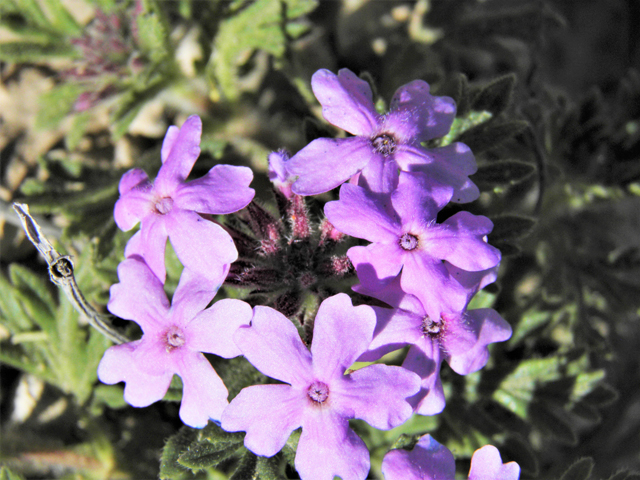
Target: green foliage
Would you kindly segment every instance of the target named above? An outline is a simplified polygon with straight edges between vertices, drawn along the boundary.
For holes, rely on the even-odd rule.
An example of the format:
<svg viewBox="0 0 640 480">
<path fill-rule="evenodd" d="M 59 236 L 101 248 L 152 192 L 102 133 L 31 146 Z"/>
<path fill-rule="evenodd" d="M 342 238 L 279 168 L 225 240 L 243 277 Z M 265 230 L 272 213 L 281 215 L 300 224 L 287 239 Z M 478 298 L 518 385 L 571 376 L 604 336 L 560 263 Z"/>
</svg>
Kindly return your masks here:
<svg viewBox="0 0 640 480">
<path fill-rule="evenodd" d="M 48 281 L 37 276 L 27 269 L 16 264 L 12 264 L 9 269 L 10 279 L 0 273 L 0 289 L 4 292 L 0 301 L 0 319 L 11 334 L 9 341 L 4 341 L 0 353 L 0 360 L 14 367 L 34 375 L 74 396 L 78 404 L 85 404 L 91 395 L 97 378 L 97 365 L 110 342 L 97 331 L 81 326 L 76 312 L 66 299 L 59 304 L 52 295 Z M 88 262 L 88 258 L 85 254 L 83 261 Z"/>
<path fill-rule="evenodd" d="M 24 480 L 24 477 L 18 473 L 15 472 L 3 465 L 4 466 L 0 466 L 0 480 Z"/>
<path fill-rule="evenodd" d="M 590 476 L 594 466 L 595 465 L 593 459 L 586 457 L 578 460 L 565 471 L 560 480 L 587 480 Z"/>
<path fill-rule="evenodd" d="M 318 4 L 316 0 L 285 0 L 281 1 L 265 0 L 257 0 L 236 11 L 221 23 L 212 47 L 212 55 L 207 66 L 207 74 L 210 81 L 219 88 L 226 99 L 233 100 L 238 98 L 242 90 L 241 69 L 247 65 L 256 49 L 266 52 L 277 58 L 283 57 L 286 51 L 287 39 L 304 33 L 294 21 L 313 10 Z"/>
</svg>

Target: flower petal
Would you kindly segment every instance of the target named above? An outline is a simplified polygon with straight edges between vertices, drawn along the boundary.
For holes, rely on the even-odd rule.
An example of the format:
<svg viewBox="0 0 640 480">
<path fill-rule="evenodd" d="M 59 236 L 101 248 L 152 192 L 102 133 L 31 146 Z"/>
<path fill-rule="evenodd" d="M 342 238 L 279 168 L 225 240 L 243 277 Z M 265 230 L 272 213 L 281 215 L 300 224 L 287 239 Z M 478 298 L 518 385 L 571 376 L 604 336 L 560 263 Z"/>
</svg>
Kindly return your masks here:
<svg viewBox="0 0 640 480">
<path fill-rule="evenodd" d="M 386 480 L 454 480 L 455 474 L 455 461 L 452 453 L 444 446 L 440 444 L 428 434 L 422 437 L 411 451 L 396 449 L 389 451 L 385 456 L 382 463 L 382 472 Z"/>
<path fill-rule="evenodd" d="M 177 126 L 170 126 L 167 131 L 165 135 L 161 149 L 161 159 L 162 163 L 165 163 L 178 137 L 180 130 Z"/>
<path fill-rule="evenodd" d="M 385 119 L 385 127 L 407 141 L 413 140 L 417 143 L 444 136 L 449 132 L 456 114 L 456 106 L 453 98 L 433 96 L 429 93 L 429 85 L 422 80 L 415 80 L 397 89 L 390 103 L 390 112 Z"/>
<path fill-rule="evenodd" d="M 348 69 L 341 69 L 336 75 L 324 68 L 314 73 L 311 82 L 312 89 L 316 97 L 322 106 L 322 112 L 325 119 L 330 123 L 354 135 L 368 136 L 377 128 L 378 118 L 372 99 L 372 92 L 368 83 L 358 77 Z"/>
<path fill-rule="evenodd" d="M 121 282 L 110 287 L 110 299 L 107 306 L 110 312 L 119 317 L 137 322 L 145 333 L 154 332 L 162 326 L 162 321 L 167 316 L 170 306 L 162 284 L 145 263 L 136 257 L 125 260 L 118 265 L 118 276 Z"/>
<path fill-rule="evenodd" d="M 414 223 L 426 223 L 435 221 L 437 214 L 445 205 L 449 203 L 453 193 L 453 187 L 435 182 L 426 175 L 419 173 L 413 173 L 401 172 L 399 178 L 398 187 L 391 195 L 391 201 L 394 209 L 402 220 L 403 226 Z"/>
<path fill-rule="evenodd" d="M 324 210 L 326 216 L 333 226 L 341 232 L 359 238 L 363 238 L 373 242 L 395 242 L 401 234 L 401 226 L 398 217 L 390 209 L 390 198 L 386 195 L 375 195 L 356 185 L 344 184 L 340 189 L 340 200 L 326 203 Z"/>
<path fill-rule="evenodd" d="M 187 326 L 190 340 L 189 346 L 192 350 L 215 354 L 225 358 L 232 358 L 243 354 L 233 341 L 233 335 L 240 326 L 249 325 L 253 315 L 252 307 L 245 302 L 235 299 L 224 299 L 218 301 L 214 305 L 198 314 Z"/>
<path fill-rule="evenodd" d="M 254 197 L 255 191 L 248 187 L 254 177 L 250 168 L 246 167 L 227 165 L 215 165 L 204 177 L 182 184 L 178 187 L 174 196 L 176 206 L 185 210 L 192 210 L 199 213 L 214 214 L 226 214 L 238 211 L 246 206 Z"/>
<path fill-rule="evenodd" d="M 141 224 L 141 230 L 130 239 L 125 248 L 125 257 L 140 257 L 163 284 L 166 278 L 165 255 L 167 236 L 164 217 L 156 215 L 151 215 Z"/>
<path fill-rule="evenodd" d="M 148 217 L 152 212 L 153 186 L 149 183 L 143 182 L 131 188 L 120 196 L 114 207 L 114 218 L 116 223 L 121 230 L 127 231 L 134 227 L 137 223 Z M 125 188 L 123 184 L 136 179 L 126 178 L 130 173 L 133 178 L 140 175 L 133 173 L 137 170 L 133 170 L 124 175 L 120 183 L 120 189 Z M 140 170 L 137 172 L 145 173 Z"/>
<path fill-rule="evenodd" d="M 491 445 L 487 445 L 475 451 L 472 457 L 468 480 L 518 480 L 520 476 L 520 466 L 515 462 L 511 462 L 503 464 L 500 454 L 497 448 Z"/>
<path fill-rule="evenodd" d="M 375 314 L 372 308 L 366 305 L 354 307 L 349 296 L 343 293 L 328 298 L 321 303 L 315 319 L 311 352 L 313 359 L 313 370 L 316 377 L 327 382 L 336 377 L 341 378 L 343 374 L 367 348 L 371 342 L 376 323 Z"/>
<path fill-rule="evenodd" d="M 295 326 L 284 315 L 269 307 L 255 306 L 251 327 L 240 327 L 236 332 L 233 337 L 236 344 L 250 363 L 265 375 L 291 384 L 306 386 L 312 378 L 311 371 L 311 354 L 303 343 Z"/>
<path fill-rule="evenodd" d="M 146 185 L 149 181 L 147 173 L 143 170 L 139 169 L 133 169 L 126 172 L 122 177 L 119 183 L 119 192 L 121 196 L 125 194 L 135 187 L 142 187 L 142 183 Z"/>
<path fill-rule="evenodd" d="M 425 247 L 434 258 L 443 259 L 464 270 L 471 271 L 483 271 L 494 267 L 501 261 L 501 255 L 499 250 L 484 241 L 483 236 L 491 230 L 492 224 L 488 218 L 481 216 L 477 216 L 465 211 L 457 213 L 448 219 L 441 225 L 430 228 L 425 234 L 427 246 Z"/>
<path fill-rule="evenodd" d="M 333 480 L 335 476 L 339 476 L 342 480 L 362 480 L 367 476 L 370 466 L 369 452 L 364 442 L 349 426 L 348 421 L 329 410 L 324 410 L 315 415 L 305 417 L 295 459 L 295 467 L 301 478 L 308 480 Z"/>
<path fill-rule="evenodd" d="M 133 355 L 139 341 L 109 347 L 105 353 L 98 367 L 98 377 L 103 383 L 114 384 L 122 381 L 126 383 L 124 393 L 124 398 L 126 402 L 135 407 L 145 407 L 163 398 L 169 387 L 173 374 L 169 372 L 154 376 L 142 371 L 137 368 Z"/>
<path fill-rule="evenodd" d="M 174 130 L 167 134 L 169 138 L 165 137 L 161 154 L 168 151 L 162 166 L 154 183 L 156 190 L 160 196 L 171 196 L 177 186 L 185 180 L 191 171 L 195 162 L 200 154 L 200 142 L 202 130 L 202 122 L 198 116 L 194 115 L 188 118 L 184 123 L 177 134 Z"/>
<path fill-rule="evenodd" d="M 441 413 L 445 406 L 445 400 L 444 393 L 440 377 L 440 368 L 442 361 L 440 349 L 437 341 L 429 339 L 424 339 L 411 347 L 402 365 L 402 367 L 414 372 L 420 376 L 421 380 L 421 390 L 415 395 L 408 400 L 414 406 L 415 412 L 421 415 L 435 415 Z"/>
<path fill-rule="evenodd" d="M 186 351 L 182 354 L 177 372 L 183 380 L 183 392 L 181 405 L 179 413 L 181 420 L 187 425 L 197 428 L 205 427 L 210 418 L 219 422 L 223 411 L 228 404 L 227 398 L 228 392 L 224 384 L 207 359 L 200 353 Z"/>
<path fill-rule="evenodd" d="M 201 312 L 207 307 L 221 286 L 221 283 L 212 281 L 195 272 L 185 267 L 182 272 L 178 285 L 172 298 L 172 303 L 169 318 L 178 325 L 183 326 L 188 324 Z"/>
<path fill-rule="evenodd" d="M 419 252 L 416 254 L 406 255 L 404 265 L 400 279 L 402 288 L 405 292 L 415 295 L 420 301 L 429 317 L 434 318 L 439 318 L 442 312 L 461 312 L 466 305 L 467 293 L 463 287 L 450 277 L 446 268 L 441 262 Z"/>
<path fill-rule="evenodd" d="M 477 371 L 486 365 L 489 355 L 487 346 L 492 343 L 506 341 L 511 337 L 512 331 L 511 327 L 494 309 L 475 309 L 466 312 L 466 329 L 476 335 L 476 342 L 472 347 L 465 352 L 459 354 L 451 355 L 448 359 L 448 363 L 455 372 L 464 375 Z"/>
<path fill-rule="evenodd" d="M 167 229 L 171 243 L 181 263 L 187 268 L 216 284 L 221 284 L 228 273 L 228 265 L 237 259 L 237 251 L 230 235 L 220 226 L 192 211 L 175 208 L 165 216 L 167 220 Z"/>
<path fill-rule="evenodd" d="M 376 364 L 360 369 L 341 379 L 339 383 L 332 384 L 333 389 L 332 394 L 337 396 L 336 410 L 344 412 L 345 416 L 352 416 L 363 420 L 378 429 L 389 430 L 405 422 L 413 414 L 413 408 L 406 399 L 417 393 L 420 389 L 420 378 L 416 374 L 401 367 Z"/>
<path fill-rule="evenodd" d="M 259 385 L 245 388 L 236 396 L 222 413 L 221 426 L 224 430 L 232 432 L 247 431 L 244 441 L 246 447 L 257 455 L 270 457 L 281 451 L 293 430 L 301 426 L 304 401 L 304 393 L 287 385 Z"/>
<path fill-rule="evenodd" d="M 399 246 L 379 243 L 373 243 L 365 247 L 359 246 L 353 247 L 348 250 L 347 254 L 353 265 L 356 270 L 358 278 L 363 285 L 373 290 L 378 290 L 382 288 L 395 277 L 396 277 L 402 268 L 404 257 Z"/>
<path fill-rule="evenodd" d="M 455 203 L 466 203 L 476 200 L 479 196 L 478 187 L 467 177 L 477 171 L 477 166 L 472 152 L 465 144 L 458 142 L 447 146 L 433 149 L 426 149 L 418 146 L 406 145 L 399 145 L 394 157 L 402 170 L 410 172 L 421 172 L 439 183 L 452 186 L 454 190 L 451 201 Z"/>
<path fill-rule="evenodd" d="M 411 345 L 415 343 L 421 335 L 420 327 L 422 322 L 422 316 L 404 310 L 396 309 L 390 309 L 378 307 L 372 307 L 376 314 L 377 322 L 373 339 L 367 352 L 360 357 L 357 361 L 374 361 L 379 359 L 386 354 L 407 345 Z"/>
<path fill-rule="evenodd" d="M 371 159 L 373 155 L 368 139 L 356 137 L 339 139 L 321 138 L 312 141 L 295 155 L 285 164 L 290 175 L 299 177 L 292 186 L 292 192 L 301 195 L 314 195 L 326 192 L 335 188 L 346 181 L 355 174 L 364 168 Z"/>
</svg>

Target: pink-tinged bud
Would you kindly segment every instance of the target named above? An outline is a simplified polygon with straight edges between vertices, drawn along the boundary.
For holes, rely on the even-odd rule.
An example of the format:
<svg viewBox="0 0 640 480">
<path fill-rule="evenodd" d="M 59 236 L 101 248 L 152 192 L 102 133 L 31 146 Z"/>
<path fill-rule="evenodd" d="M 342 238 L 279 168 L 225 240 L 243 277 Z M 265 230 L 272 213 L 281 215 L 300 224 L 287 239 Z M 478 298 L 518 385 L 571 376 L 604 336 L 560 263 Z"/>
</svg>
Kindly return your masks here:
<svg viewBox="0 0 640 480">
<path fill-rule="evenodd" d="M 332 256 L 330 260 L 330 274 L 337 276 L 343 276 L 353 271 L 353 266 L 351 262 L 345 254 L 344 256 Z"/>
<path fill-rule="evenodd" d="M 294 195 L 291 190 L 291 186 L 294 180 L 287 172 L 285 164 L 290 159 L 290 154 L 285 150 L 279 150 L 276 152 L 272 152 L 268 158 L 268 174 L 269 178 L 279 192 L 289 199 Z"/>
<path fill-rule="evenodd" d="M 298 195 L 293 195 L 291 198 L 287 209 L 292 231 L 292 240 L 296 240 L 309 238 L 311 234 L 311 227 L 305 202 L 303 197 Z"/>
<path fill-rule="evenodd" d="M 254 202 L 251 202 L 246 208 L 249 218 L 249 225 L 254 234 L 270 243 L 276 243 L 281 239 L 280 226 L 280 222 L 270 213 L 262 207 Z"/>
<path fill-rule="evenodd" d="M 320 227 L 320 236 L 319 245 L 322 246 L 329 242 L 333 242 L 337 243 L 345 238 L 345 234 L 339 231 L 338 231 L 326 218 L 322 220 Z"/>
</svg>

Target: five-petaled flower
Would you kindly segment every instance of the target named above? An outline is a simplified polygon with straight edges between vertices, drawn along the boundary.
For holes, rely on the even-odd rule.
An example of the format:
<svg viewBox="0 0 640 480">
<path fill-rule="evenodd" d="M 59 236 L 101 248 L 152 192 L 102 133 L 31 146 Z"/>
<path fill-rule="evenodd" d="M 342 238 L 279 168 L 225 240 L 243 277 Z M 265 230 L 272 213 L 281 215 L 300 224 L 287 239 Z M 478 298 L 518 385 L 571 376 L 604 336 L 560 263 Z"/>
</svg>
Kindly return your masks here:
<svg viewBox="0 0 640 480">
<path fill-rule="evenodd" d="M 385 189 L 379 183 L 379 176 L 386 162 L 394 160 L 403 171 L 420 171 L 439 181 L 453 186 L 452 201 L 460 203 L 474 201 L 479 195 L 478 188 L 467 177 L 476 172 L 477 168 L 473 154 L 467 146 L 459 142 L 439 148 L 427 149 L 421 143 L 445 135 L 450 129 L 455 116 L 456 107 L 452 98 L 432 96 L 429 92 L 429 84 L 419 79 L 399 88 L 392 98 L 390 111 L 382 116 L 376 112 L 369 84 L 347 69 L 341 69 L 337 75 L 323 68 L 313 75 L 311 83 L 313 91 L 322 106 L 323 117 L 330 123 L 354 135 L 343 139 L 320 138 L 313 141 L 290 159 L 286 164 L 289 173 L 299 177 L 292 187 L 294 193 L 302 195 L 312 195 L 329 191 L 357 174 L 362 176 L 361 180 L 372 190 L 379 191 Z"/>
<path fill-rule="evenodd" d="M 407 345 L 411 346 L 402 366 L 420 375 L 422 382 L 421 391 L 410 400 L 417 414 L 432 415 L 442 412 L 445 405 L 444 393 L 439 373 L 442 361 L 446 360 L 456 373 L 464 375 L 477 371 L 486 365 L 489 357 L 488 344 L 505 341 L 511 337 L 511 327 L 495 310 L 486 308 L 444 313 L 435 318 L 430 317 L 417 297 L 404 293 L 397 278 L 383 290 L 369 291 L 361 287 L 357 289 L 360 293 L 375 297 L 395 308 L 373 307 L 377 317 L 377 325 L 369 351 L 360 357 L 359 361 L 375 361 L 390 352 Z M 452 273 L 469 291 L 468 302 L 478 287 L 488 279 L 492 282 L 493 272 L 477 272 L 471 273 L 452 269 Z"/>
<path fill-rule="evenodd" d="M 240 353 L 231 337 L 239 326 L 249 324 L 252 314 L 251 308 L 247 303 L 233 299 L 223 299 L 204 310 L 215 294 L 200 277 L 185 268 L 170 305 L 160 281 L 139 257 L 132 257 L 118 265 L 119 283 L 112 286 L 108 309 L 117 316 L 137 322 L 143 331 L 142 339 L 110 347 L 105 353 L 98 367 L 98 377 L 103 383 L 112 384 L 125 381 L 124 399 L 133 406 L 143 407 L 162 399 L 168 389 L 174 374 L 180 375 L 183 383 L 183 396 L 179 414 L 184 423 L 193 427 L 204 427 L 210 419 L 219 420 L 223 410 L 228 404 L 226 387 L 202 352 L 211 353 L 227 358 L 237 357 Z"/>
<path fill-rule="evenodd" d="M 248 360 L 262 373 L 287 384 L 250 386 L 241 391 L 223 412 L 221 426 L 228 431 L 246 431 L 245 446 L 257 455 L 272 456 L 282 449 L 293 430 L 302 427 L 295 460 L 296 469 L 303 480 L 332 480 L 336 475 L 345 480 L 364 479 L 369 471 L 369 454 L 364 443 L 349 426 L 348 419 L 359 418 L 379 429 L 388 430 L 401 424 L 411 416 L 413 410 L 406 399 L 418 392 L 420 382 L 417 375 L 402 368 L 377 364 L 346 374 L 347 370 L 369 346 L 375 325 L 375 314 L 370 306 L 354 307 L 346 294 L 339 294 L 325 300 L 320 306 L 315 320 L 311 350 L 307 349 L 293 324 L 283 315 L 268 307 L 255 306 L 252 327 L 240 327 L 234 337 L 237 345 Z"/>
<path fill-rule="evenodd" d="M 453 455 L 450 451 L 427 434 L 422 437 L 411 451 L 400 449 L 393 449 L 385 455 L 382 465 L 382 470 L 385 480 L 455 480 L 455 461 Z M 491 445 L 487 445 L 475 451 L 472 457 L 468 480 L 518 480 L 520 475 L 520 466 L 514 462 L 503 464 L 500 454 L 497 448 Z"/>
<path fill-rule="evenodd" d="M 121 197 L 116 203 L 114 215 L 117 225 L 123 230 L 130 230 L 140 221 L 141 229 L 130 239 L 125 252 L 125 256 L 140 255 L 154 273 L 164 282 L 166 276 L 165 263 L 165 246 L 168 237 L 181 263 L 187 268 L 210 280 L 216 285 L 220 285 L 228 272 L 228 265 L 237 259 L 237 251 L 231 237 L 222 227 L 203 217 L 199 214 L 227 214 L 244 208 L 252 199 L 255 192 L 249 185 L 254 177 L 250 168 L 226 165 L 216 165 L 203 177 L 189 182 L 185 181 L 200 153 L 201 121 L 198 116 L 190 116 L 179 130 L 176 126 L 169 127 L 162 146 L 161 157 L 163 164 L 154 182 L 150 182 L 146 173 L 139 169 L 133 169 L 122 177 L 119 187 Z"/>
<path fill-rule="evenodd" d="M 402 271 L 400 280 L 403 291 L 418 296 L 431 318 L 439 318 L 442 312 L 459 312 L 464 308 L 468 292 L 450 273 L 443 261 L 466 271 L 480 271 L 492 268 L 500 262 L 501 256 L 499 250 L 487 244 L 484 238 L 493 228 L 492 222 L 484 216 L 476 216 L 464 211 L 456 213 L 441 224 L 436 223 L 437 213 L 451 200 L 452 188 L 432 181 L 422 174 L 401 172 L 395 189 L 390 195 L 373 193 L 361 187 L 350 184 L 343 185 L 340 190 L 340 200 L 327 203 L 324 210 L 329 220 L 340 232 L 374 242 L 365 247 L 359 245 L 348 250 L 348 255 L 355 267 L 360 282 L 372 291 L 383 288 Z"/>
</svg>

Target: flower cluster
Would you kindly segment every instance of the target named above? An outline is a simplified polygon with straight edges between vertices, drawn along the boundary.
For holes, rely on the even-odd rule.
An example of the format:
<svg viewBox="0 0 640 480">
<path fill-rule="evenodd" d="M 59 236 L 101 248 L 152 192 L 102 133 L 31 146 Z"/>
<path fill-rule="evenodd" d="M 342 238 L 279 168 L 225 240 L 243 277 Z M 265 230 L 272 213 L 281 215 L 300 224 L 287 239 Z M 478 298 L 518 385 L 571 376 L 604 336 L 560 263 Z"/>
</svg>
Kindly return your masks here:
<svg viewBox="0 0 640 480">
<path fill-rule="evenodd" d="M 180 415 L 185 424 L 202 428 L 210 418 L 228 432 L 246 431 L 244 446 L 257 455 L 273 456 L 282 449 L 293 431 L 301 428 L 294 467 L 303 480 L 361 480 L 367 477 L 371 463 L 366 445 L 349 426 L 349 419 L 360 419 L 383 431 L 402 425 L 412 414 L 431 415 L 441 412 L 446 404 L 439 373 L 443 359 L 462 376 L 481 369 L 488 360 L 488 344 L 509 339 L 512 329 L 493 309 L 466 309 L 476 293 L 494 280 L 502 256 L 485 241 L 493 226 L 489 219 L 462 211 L 438 223 L 438 217 L 449 202 L 463 203 L 477 199 L 478 190 L 468 177 L 476 169 L 474 157 L 463 143 L 430 150 L 423 143 L 448 133 L 455 114 L 455 104 L 450 98 L 431 96 L 427 83 L 417 80 L 400 88 L 394 95 L 389 114 L 377 114 L 369 85 L 345 69 L 336 75 L 323 69 L 312 76 L 312 89 L 322 105 L 324 119 L 354 135 L 343 139 L 316 139 L 291 158 L 285 151 L 273 153 L 268 160 L 281 214 L 291 220 L 287 239 L 281 223 L 254 202 L 250 169 L 217 164 L 204 178 L 185 181 L 199 153 L 201 119 L 191 116 L 180 129 L 171 126 L 161 147 L 162 167 L 153 183 L 142 170 L 131 170 L 122 179 L 114 218 L 123 231 L 142 224 L 125 249 L 126 260 L 118 268 L 120 283 L 111 288 L 110 312 L 141 325 L 142 339 L 108 349 L 99 367 L 99 378 L 106 383 L 126 382 L 125 399 L 133 406 L 144 406 L 161 399 L 176 373 L 184 384 Z M 454 478 L 453 454 L 426 434 L 411 452 L 392 449 L 383 461 L 384 478 Z M 255 368 L 278 383 L 248 386 L 228 403 L 227 389 L 202 353 L 212 353 L 227 358 L 243 355 Z M 503 465 L 495 447 L 484 447 L 475 453 L 469 479 L 516 480 L 520 469 L 514 463 Z M 276 293 L 281 309 L 223 298 L 206 309 L 224 280 L 234 285 L 253 283 L 257 290 Z M 348 295 L 320 289 L 321 277 L 334 278 L 353 268 L 360 281 L 353 289 L 389 306 L 354 305 Z M 325 220 L 314 243 L 303 195 L 322 193 L 341 185 L 339 199 L 325 204 Z M 301 305 L 285 288 L 311 289 L 320 301 L 314 320 L 304 326 L 302 338 L 297 323 L 288 319 Z M 166 277 L 164 257 L 167 238 L 185 267 L 171 303 L 162 288 Z M 233 225 L 223 228 L 208 216 L 233 213 L 248 206 L 246 213 L 236 217 L 260 238 L 255 240 Z M 371 243 L 350 248 L 346 257 L 328 257 L 329 247 L 348 235 Z M 378 362 L 385 354 L 409 346 L 402 367 L 375 363 L 352 371 L 355 362 Z M 254 265 L 256 258 L 280 259 L 269 268 Z"/>
</svg>

